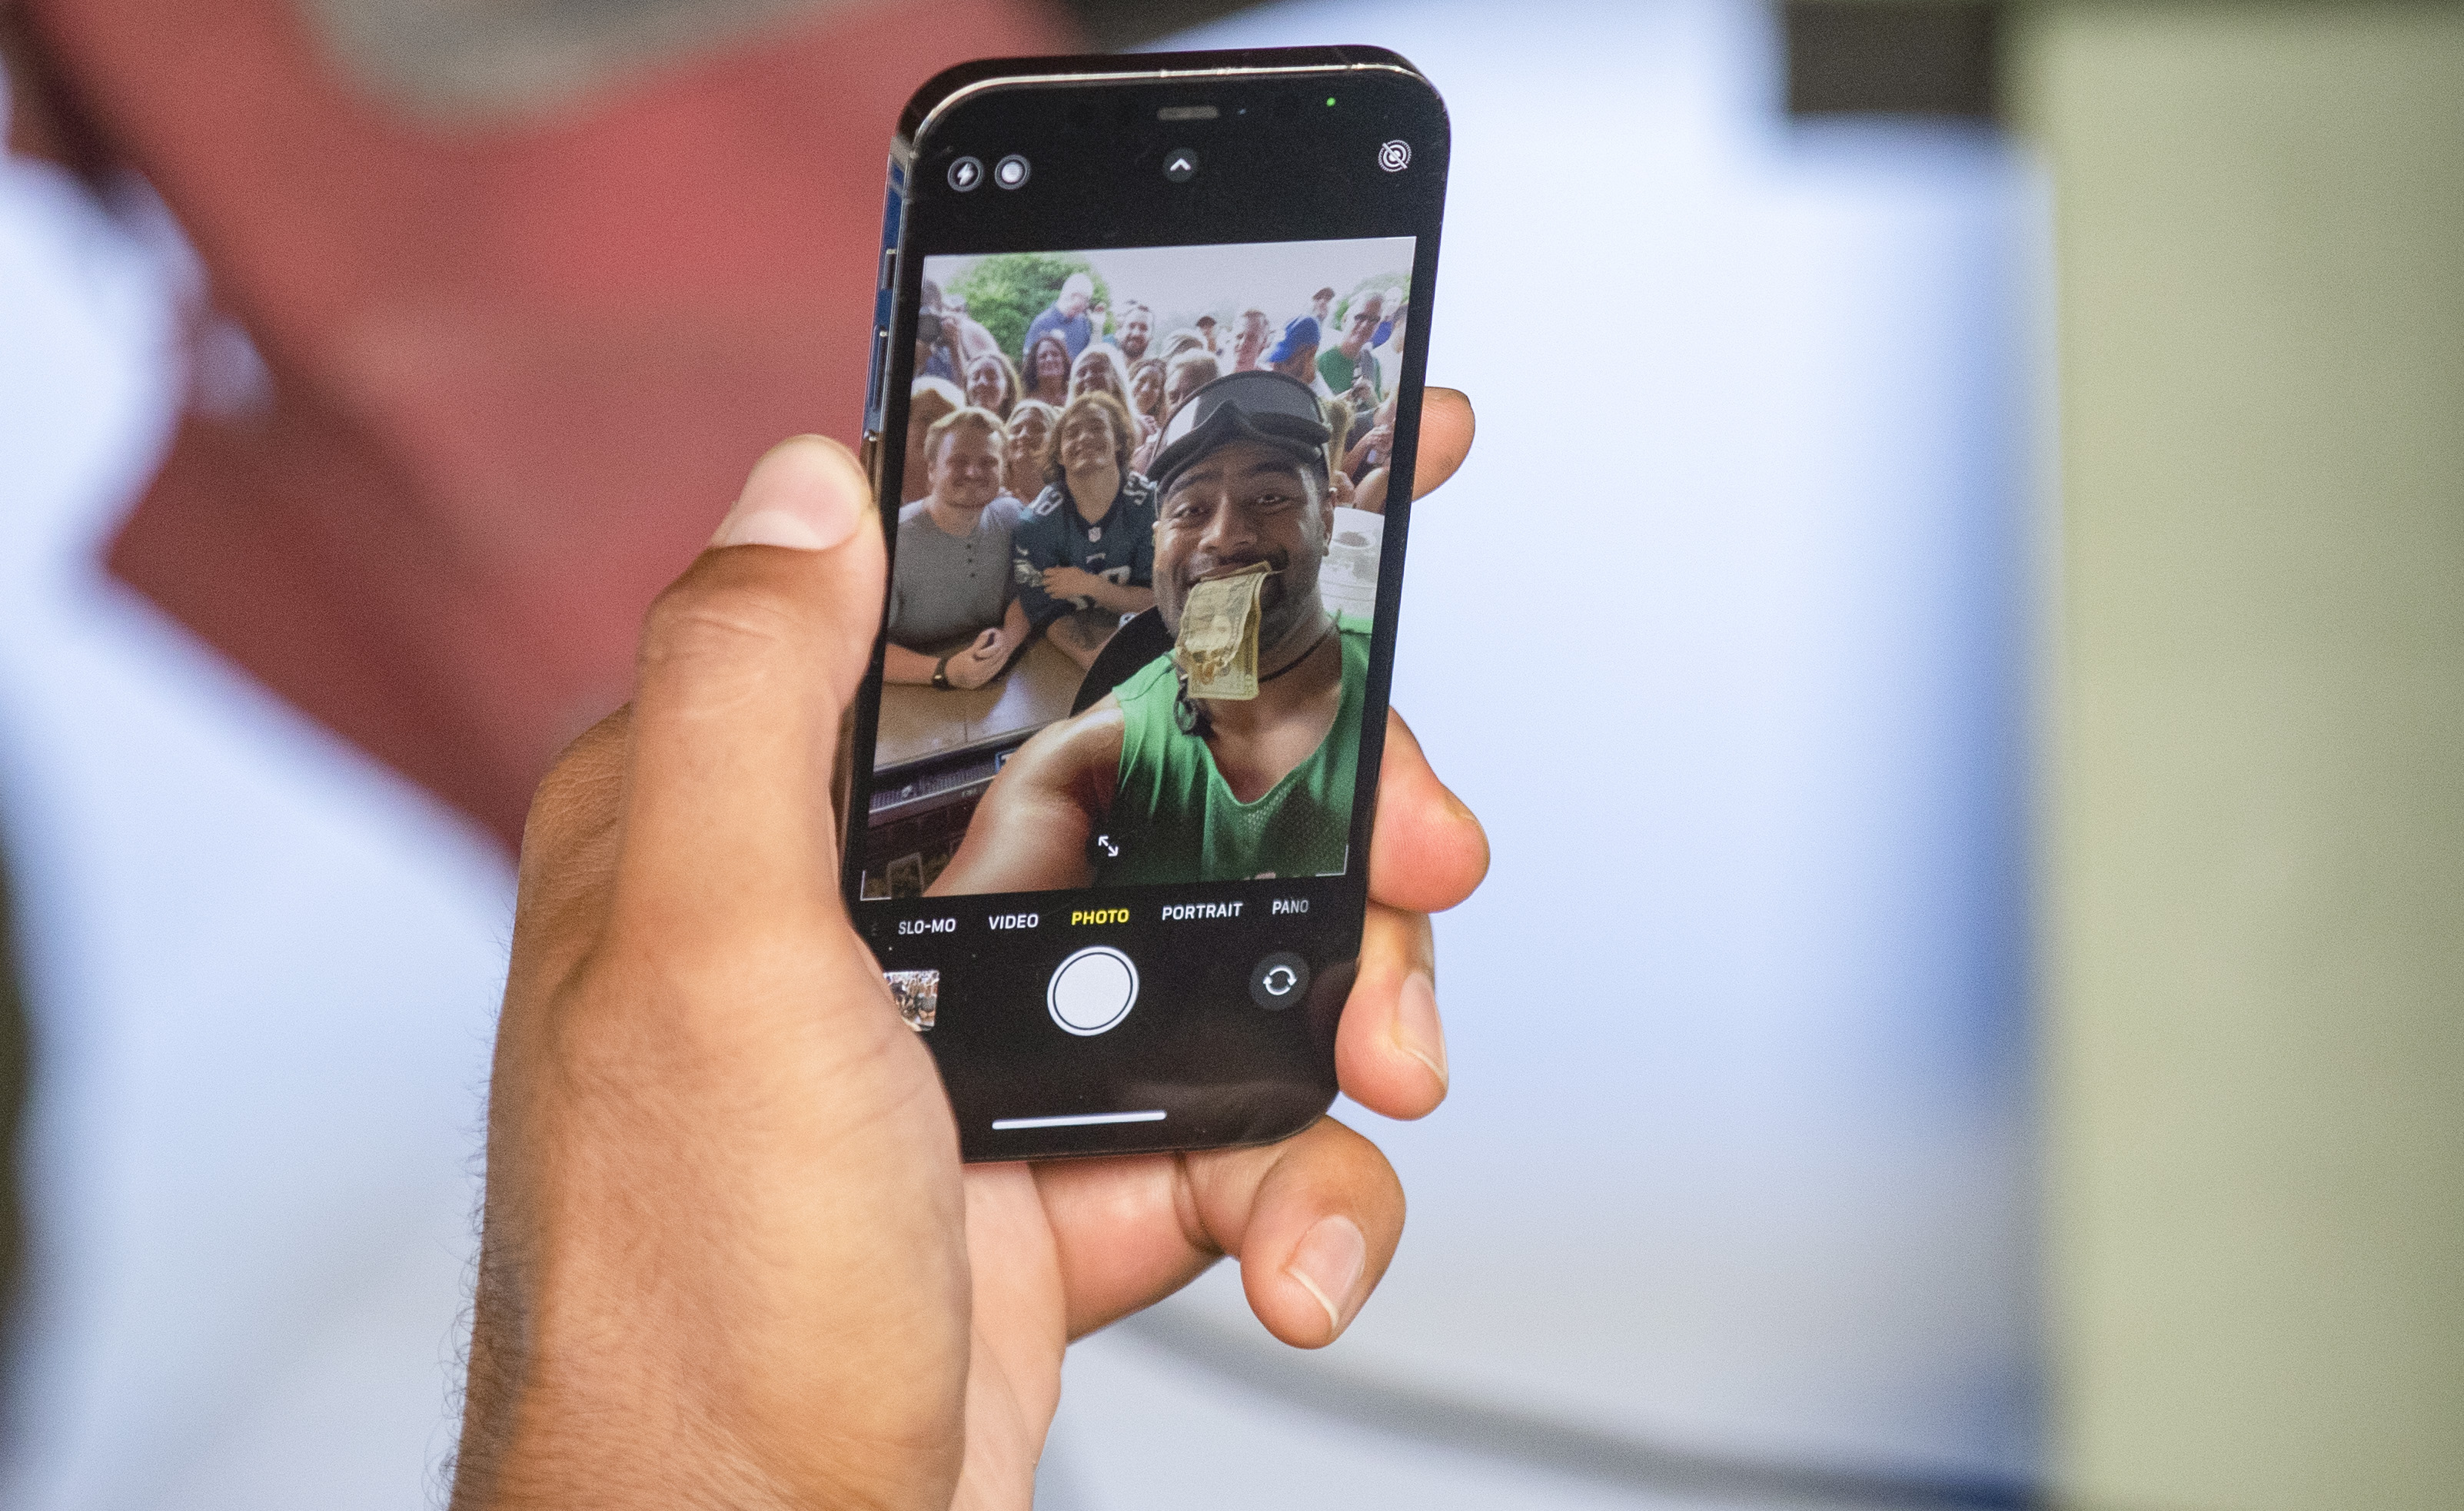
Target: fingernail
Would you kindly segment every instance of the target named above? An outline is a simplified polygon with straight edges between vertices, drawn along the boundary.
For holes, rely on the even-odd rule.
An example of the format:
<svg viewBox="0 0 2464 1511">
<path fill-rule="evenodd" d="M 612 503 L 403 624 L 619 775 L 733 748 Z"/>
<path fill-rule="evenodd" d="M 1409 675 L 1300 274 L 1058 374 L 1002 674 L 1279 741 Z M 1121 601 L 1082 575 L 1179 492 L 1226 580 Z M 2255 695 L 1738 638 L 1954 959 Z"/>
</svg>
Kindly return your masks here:
<svg viewBox="0 0 2464 1511">
<path fill-rule="evenodd" d="M 1450 1084 L 1444 1046 L 1444 1038 L 1431 977 L 1426 972 L 1415 971 L 1406 974 L 1401 984 L 1393 1038 L 1397 1047 L 1427 1066 L 1444 1087 Z"/>
<path fill-rule="evenodd" d="M 1365 1267 L 1366 1246 L 1362 1232 L 1348 1216 L 1331 1215 L 1322 1218 L 1304 1236 L 1287 1266 L 1287 1272 L 1312 1294 L 1327 1313 L 1332 1334 L 1341 1332 L 1353 1305 L 1353 1293 Z"/>
<path fill-rule="evenodd" d="M 853 459 L 840 447 L 819 436 L 799 436 L 776 446 L 754 466 L 739 497 L 713 537 L 712 546 L 767 545 L 812 551 L 830 550 L 849 537 L 869 498 L 869 487 Z"/>
<path fill-rule="evenodd" d="M 1449 789 L 1441 789 L 1454 819 L 1485 833 L 1485 828 L 1475 812 Z"/>
</svg>

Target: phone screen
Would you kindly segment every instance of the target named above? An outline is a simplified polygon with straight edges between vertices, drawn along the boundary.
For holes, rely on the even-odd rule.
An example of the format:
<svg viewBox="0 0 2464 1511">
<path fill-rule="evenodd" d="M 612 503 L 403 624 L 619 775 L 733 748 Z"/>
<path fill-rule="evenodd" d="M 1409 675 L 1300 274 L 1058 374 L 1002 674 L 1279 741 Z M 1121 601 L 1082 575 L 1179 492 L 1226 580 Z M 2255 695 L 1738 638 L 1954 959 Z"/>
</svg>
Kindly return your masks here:
<svg viewBox="0 0 2464 1511">
<path fill-rule="evenodd" d="M 938 1056 L 971 1159 L 1245 1143 L 1296 1130 L 1332 1097 L 1331 1033 L 1356 960 L 1410 480 L 1397 443 L 1413 429 L 1434 236 L 1407 210 L 1372 234 L 1284 235 L 1309 218 L 1272 164 L 1271 80 L 1254 86 L 1261 129 L 1245 140 L 1168 120 L 1092 142 L 1066 131 L 1073 106 L 1124 95 L 1057 87 L 1001 120 L 921 142 L 912 172 L 937 189 L 932 225 L 908 224 L 885 326 L 877 456 L 892 563 L 879 666 L 856 720 L 844 866 L 851 903 L 905 1016 Z M 1058 195 L 1028 210 L 1037 184 L 1071 170 L 1114 187 L 1111 205 Z M 1188 91 L 1144 89 L 1109 119 L 1164 117 Z M 1254 101 L 1235 81 L 1206 90 L 1215 120 Z M 1356 166 L 1372 187 L 1396 176 L 1371 151 Z M 1174 224 L 1234 234 L 1155 239 Z"/>
</svg>

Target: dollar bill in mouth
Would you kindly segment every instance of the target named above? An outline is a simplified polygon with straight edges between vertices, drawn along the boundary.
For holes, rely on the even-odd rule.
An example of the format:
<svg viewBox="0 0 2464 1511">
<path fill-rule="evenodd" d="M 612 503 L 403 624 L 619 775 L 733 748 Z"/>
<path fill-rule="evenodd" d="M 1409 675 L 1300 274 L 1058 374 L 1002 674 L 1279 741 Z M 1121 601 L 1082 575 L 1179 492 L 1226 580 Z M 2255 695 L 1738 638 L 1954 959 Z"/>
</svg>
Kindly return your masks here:
<svg viewBox="0 0 2464 1511">
<path fill-rule="evenodd" d="M 1264 560 L 1250 563 L 1227 575 L 1202 580 L 1191 587 L 1182 608 L 1174 659 L 1187 680 L 1187 698 L 1232 701 L 1255 699 L 1260 685 L 1257 674 L 1262 594 L 1270 570 Z"/>
</svg>

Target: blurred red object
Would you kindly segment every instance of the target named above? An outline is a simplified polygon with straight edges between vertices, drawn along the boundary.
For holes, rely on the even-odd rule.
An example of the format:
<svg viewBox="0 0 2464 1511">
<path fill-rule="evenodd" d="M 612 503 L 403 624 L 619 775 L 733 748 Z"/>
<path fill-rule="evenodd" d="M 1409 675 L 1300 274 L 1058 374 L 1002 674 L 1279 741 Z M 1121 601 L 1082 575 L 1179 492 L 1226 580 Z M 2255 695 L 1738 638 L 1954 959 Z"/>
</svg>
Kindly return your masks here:
<svg viewBox="0 0 2464 1511">
<path fill-rule="evenodd" d="M 425 121 L 357 87 L 283 0 L 33 0 L 30 19 L 59 89 L 112 157 L 150 180 L 200 253 L 213 306 L 249 332 L 271 379 L 263 404 L 187 416 L 164 465 L 110 551 L 112 570 L 305 712 L 514 843 L 535 783 L 561 745 L 626 697 L 641 612 L 705 542 L 755 456 L 799 430 L 855 440 L 867 363 L 887 143 L 899 108 L 923 78 L 965 57 L 1065 51 L 1074 42 L 1060 15 L 1027 0 L 919 0 L 858 7 L 607 87 L 545 116 L 480 126 Z"/>
</svg>

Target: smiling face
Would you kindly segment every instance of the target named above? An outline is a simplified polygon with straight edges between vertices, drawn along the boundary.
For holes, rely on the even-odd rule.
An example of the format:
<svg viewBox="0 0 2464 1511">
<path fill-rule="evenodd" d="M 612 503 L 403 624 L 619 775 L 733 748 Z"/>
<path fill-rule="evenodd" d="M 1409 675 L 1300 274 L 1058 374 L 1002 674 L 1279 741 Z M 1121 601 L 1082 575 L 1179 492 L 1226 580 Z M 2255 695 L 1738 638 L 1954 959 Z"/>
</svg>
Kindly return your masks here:
<svg viewBox="0 0 2464 1511">
<path fill-rule="evenodd" d="M 1321 612 L 1317 578 L 1333 519 L 1331 506 L 1311 472 L 1283 450 L 1260 443 L 1238 440 L 1221 447 L 1177 476 L 1159 510 L 1155 532 L 1155 580 L 1158 610 L 1166 627 L 1177 635 L 1189 591 L 1198 582 L 1258 561 L 1266 561 L 1270 574 L 1262 589 L 1260 645 L 1270 646 Z"/>
<path fill-rule="evenodd" d="M 1243 372 L 1258 367 L 1270 340 L 1270 323 L 1262 313 L 1243 318 L 1233 338 L 1234 368 Z"/>
<path fill-rule="evenodd" d="M 1005 464 L 993 427 L 985 425 L 956 423 L 940 436 L 932 462 L 933 495 L 944 504 L 970 511 L 979 511 L 1001 494 Z"/>
<path fill-rule="evenodd" d="M 1066 383 L 1070 369 L 1070 361 L 1067 342 L 1055 336 L 1047 336 L 1038 342 L 1034 355 L 1034 375 L 1038 386 Z"/>
<path fill-rule="evenodd" d="M 1005 407 L 1007 398 L 1007 376 L 1001 358 L 993 354 L 979 358 L 969 368 L 967 376 L 967 398 L 971 405 L 999 411 Z"/>
<path fill-rule="evenodd" d="M 1071 396 L 1089 391 L 1100 391 L 1123 398 L 1118 373 L 1107 348 L 1090 345 L 1079 358 L 1072 372 L 1071 383 Z"/>
<path fill-rule="evenodd" d="M 1013 490 L 1024 496 L 1042 486 L 1042 479 L 1052 438 L 1053 411 L 1046 405 L 1036 404 L 1020 406 L 1014 413 L 1008 430 L 1008 477 Z"/>
<path fill-rule="evenodd" d="M 1134 408 L 1140 413 L 1152 416 L 1160 414 L 1165 393 L 1165 372 L 1163 364 L 1158 361 L 1149 360 L 1140 363 L 1132 375 L 1132 397 Z"/>
<path fill-rule="evenodd" d="M 1087 470 L 1118 466 L 1121 447 L 1110 418 L 1099 405 L 1073 406 L 1059 426 L 1055 443 L 1060 463 L 1066 473 L 1080 473 Z"/>
<path fill-rule="evenodd" d="M 1353 312 L 1347 323 L 1343 342 L 1346 351 L 1354 355 L 1369 342 L 1379 318 L 1377 311 L 1373 304 L 1364 304 Z"/>
<path fill-rule="evenodd" d="M 1066 281 L 1056 302 L 1058 309 L 1065 318 L 1073 319 L 1086 313 L 1092 301 L 1092 281 L 1083 274 L 1071 274 Z"/>
</svg>

